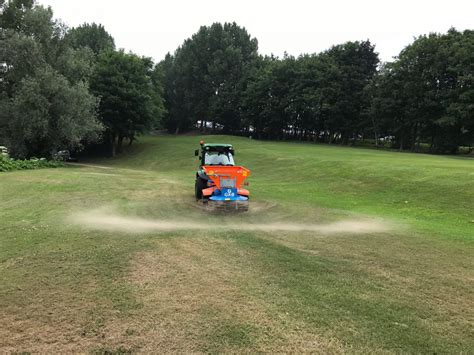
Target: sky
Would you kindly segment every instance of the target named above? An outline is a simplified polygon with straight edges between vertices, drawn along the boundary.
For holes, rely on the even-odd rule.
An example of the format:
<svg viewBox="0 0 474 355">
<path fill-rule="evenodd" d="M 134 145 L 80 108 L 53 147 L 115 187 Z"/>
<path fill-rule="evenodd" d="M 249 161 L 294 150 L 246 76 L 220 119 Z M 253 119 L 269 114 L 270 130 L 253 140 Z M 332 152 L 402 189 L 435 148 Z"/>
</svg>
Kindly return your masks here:
<svg viewBox="0 0 474 355">
<path fill-rule="evenodd" d="M 215 22 L 235 22 L 239 25 L 245 27 L 250 34 L 258 39 L 260 54 L 273 54 L 280 57 L 286 52 L 291 55 L 297 56 L 304 53 L 316 53 L 326 50 L 333 45 L 355 40 L 369 40 L 376 45 L 376 49 L 382 61 L 390 61 L 407 45 L 413 41 L 414 37 L 432 32 L 446 32 L 451 26 L 459 30 L 474 29 L 474 0 L 394 0 L 390 1 L 380 0 L 294 0 L 290 1 L 272 0 L 173 0 L 163 1 L 141 0 L 38 0 L 39 4 L 50 5 L 53 9 L 55 16 L 71 27 L 77 26 L 85 22 L 94 22 L 103 24 L 108 32 L 114 37 L 117 47 L 142 55 L 151 57 L 158 62 L 169 52 L 173 52 L 183 41 L 197 31 L 201 25 L 210 25 Z"/>
</svg>

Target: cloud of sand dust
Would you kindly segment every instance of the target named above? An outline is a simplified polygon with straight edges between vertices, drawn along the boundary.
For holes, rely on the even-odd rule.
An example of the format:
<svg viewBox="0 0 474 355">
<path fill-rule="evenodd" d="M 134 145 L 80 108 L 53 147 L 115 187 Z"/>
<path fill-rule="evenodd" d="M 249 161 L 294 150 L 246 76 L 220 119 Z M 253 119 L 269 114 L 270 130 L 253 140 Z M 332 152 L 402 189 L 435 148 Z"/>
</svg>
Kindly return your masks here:
<svg viewBox="0 0 474 355">
<path fill-rule="evenodd" d="M 385 232 L 391 229 L 388 224 L 380 221 L 368 220 L 357 220 L 351 219 L 325 224 L 274 223 L 261 223 L 257 224 L 251 223 L 245 224 L 230 223 L 219 225 L 212 225 L 204 223 L 186 221 L 168 220 L 152 220 L 135 217 L 129 217 L 99 210 L 76 214 L 70 218 L 70 222 L 90 229 L 132 233 L 142 233 L 156 231 L 199 230 L 220 230 L 261 231 L 269 232 L 278 231 L 298 232 L 307 231 L 317 232 L 323 234 L 336 234 L 340 233 L 355 234 L 364 234 Z"/>
</svg>

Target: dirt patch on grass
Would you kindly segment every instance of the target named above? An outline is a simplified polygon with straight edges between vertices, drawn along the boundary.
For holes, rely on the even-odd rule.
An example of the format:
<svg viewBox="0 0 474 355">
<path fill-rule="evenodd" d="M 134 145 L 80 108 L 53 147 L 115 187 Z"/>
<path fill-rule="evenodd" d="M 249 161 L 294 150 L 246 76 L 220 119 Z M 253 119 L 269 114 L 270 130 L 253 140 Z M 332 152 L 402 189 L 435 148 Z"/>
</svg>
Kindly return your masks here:
<svg viewBox="0 0 474 355">
<path fill-rule="evenodd" d="M 223 219 L 219 219 L 219 223 L 204 223 L 182 220 L 155 220 L 136 217 L 125 216 L 108 211 L 102 210 L 97 210 L 93 211 L 80 213 L 71 216 L 70 221 L 75 224 L 91 229 L 133 233 L 141 233 L 157 231 L 200 230 L 229 230 L 252 231 L 275 232 L 279 231 L 296 232 L 308 231 L 326 235 L 335 234 L 363 234 L 387 232 L 391 230 L 391 226 L 385 222 L 374 220 L 357 220 L 351 219 L 325 224 L 307 224 L 274 222 L 276 223 L 237 223 L 227 222 Z"/>
<path fill-rule="evenodd" d="M 136 326 L 130 331 L 135 334 L 133 342 L 140 345 L 140 351 L 207 352 L 252 351 L 277 352 L 301 351 L 340 352 L 342 348 L 337 340 L 324 338 L 308 332 L 287 314 L 275 313 L 259 300 L 246 294 L 240 286 L 249 281 L 248 271 L 226 259 L 220 248 L 232 248 L 231 242 L 206 238 L 190 239 L 180 239 L 161 241 L 157 252 L 143 252 L 136 255 L 131 264 L 129 278 L 136 291 L 136 296 L 144 306 L 141 315 L 135 322 Z"/>
<path fill-rule="evenodd" d="M 119 176 L 118 174 L 110 173 L 91 172 L 81 172 L 78 174 L 84 175 L 101 176 Z"/>
<path fill-rule="evenodd" d="M 96 168 L 99 169 L 105 169 L 109 170 L 110 169 L 115 169 L 112 167 L 99 165 L 93 164 L 78 163 L 74 163 L 68 162 L 66 165 L 82 167 Z"/>
<path fill-rule="evenodd" d="M 97 320 L 91 314 L 97 305 L 70 296 L 66 292 L 61 294 L 56 289 L 53 295 L 48 295 L 55 300 L 50 302 L 45 299 L 47 292 L 38 292 L 34 301 L 22 308 L 11 306 L 0 309 L 0 353 L 42 353 L 87 352 L 100 346 L 104 343 L 117 343 L 118 335 L 112 331 L 106 331 L 97 327 Z"/>
</svg>

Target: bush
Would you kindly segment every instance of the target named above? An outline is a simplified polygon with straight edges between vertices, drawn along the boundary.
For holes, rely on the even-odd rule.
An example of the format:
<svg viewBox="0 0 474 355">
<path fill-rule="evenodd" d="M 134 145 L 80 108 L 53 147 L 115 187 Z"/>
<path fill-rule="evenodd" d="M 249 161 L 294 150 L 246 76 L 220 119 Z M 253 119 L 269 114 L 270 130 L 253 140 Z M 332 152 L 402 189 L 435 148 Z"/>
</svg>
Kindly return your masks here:
<svg viewBox="0 0 474 355">
<path fill-rule="evenodd" d="M 54 168 L 64 166 L 63 162 L 55 161 L 49 161 L 43 158 L 39 159 L 35 158 L 28 160 L 20 160 L 12 159 L 6 156 L 0 154 L 0 172 L 10 171 L 15 170 L 36 169 L 43 168 Z"/>
</svg>

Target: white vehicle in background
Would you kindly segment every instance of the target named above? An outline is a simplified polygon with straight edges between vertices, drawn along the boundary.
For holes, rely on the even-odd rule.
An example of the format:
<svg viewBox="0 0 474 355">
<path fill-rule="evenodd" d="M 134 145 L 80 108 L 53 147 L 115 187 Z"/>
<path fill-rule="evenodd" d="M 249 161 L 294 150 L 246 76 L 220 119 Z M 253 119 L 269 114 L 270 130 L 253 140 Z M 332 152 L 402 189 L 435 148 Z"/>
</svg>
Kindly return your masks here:
<svg viewBox="0 0 474 355">
<path fill-rule="evenodd" d="M 9 155 L 8 152 L 8 148 L 4 146 L 0 146 L 0 156 L 7 157 L 8 159 Z"/>
</svg>

